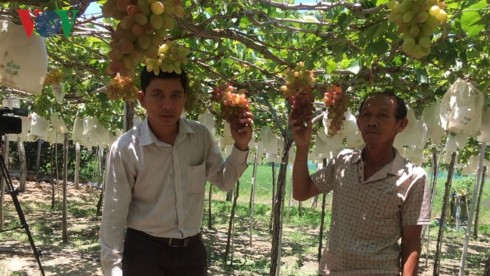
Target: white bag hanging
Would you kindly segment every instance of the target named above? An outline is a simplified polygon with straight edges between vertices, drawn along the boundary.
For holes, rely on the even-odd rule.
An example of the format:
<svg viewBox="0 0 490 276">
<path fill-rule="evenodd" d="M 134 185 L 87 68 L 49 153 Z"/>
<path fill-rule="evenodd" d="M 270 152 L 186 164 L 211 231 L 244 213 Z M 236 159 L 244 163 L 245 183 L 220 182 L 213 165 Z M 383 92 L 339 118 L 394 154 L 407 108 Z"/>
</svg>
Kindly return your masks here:
<svg viewBox="0 0 490 276">
<path fill-rule="evenodd" d="M 321 155 L 322 158 L 331 159 L 337 156 L 340 151 L 342 150 L 343 146 L 343 140 L 344 138 L 342 136 L 338 135 L 329 136 L 325 134 L 325 131 L 319 131 L 317 138 L 320 138 L 325 143 L 325 147 L 321 150 L 326 150 Z"/>
<path fill-rule="evenodd" d="M 488 144 L 490 144 L 490 106 L 486 106 L 484 109 L 482 118 L 480 134 L 477 138 L 478 141 L 483 143 L 484 142 Z"/>
<path fill-rule="evenodd" d="M 59 117 L 57 113 L 52 113 L 51 116 L 51 121 L 53 128 L 57 133 L 62 134 L 68 133 L 68 129 L 66 126 L 65 122 Z"/>
<path fill-rule="evenodd" d="M 45 141 L 49 143 L 50 144 L 63 144 L 64 142 L 64 135 L 59 133 L 53 128 L 52 128 L 48 130 L 48 136 Z"/>
<path fill-rule="evenodd" d="M 52 90 L 56 100 L 58 103 L 62 103 L 65 96 L 65 93 L 63 92 L 63 88 L 61 84 L 53 84 L 55 85 L 51 85 Z"/>
<path fill-rule="evenodd" d="M 478 134 L 481 126 L 484 98 L 481 92 L 470 82 L 459 78 L 447 91 L 441 100 L 440 114 L 443 128 L 448 132 L 473 136 Z"/>
<path fill-rule="evenodd" d="M 440 102 L 437 102 L 425 108 L 422 114 L 422 117 L 426 124 L 428 129 L 429 138 L 433 144 L 440 144 L 442 138 L 445 134 L 444 128 L 443 130 L 442 125 L 440 114 Z"/>
<path fill-rule="evenodd" d="M 216 120 L 214 115 L 207 110 L 204 113 L 199 115 L 198 120 L 199 122 L 208 128 L 212 135 L 215 135 L 215 122 Z"/>
<path fill-rule="evenodd" d="M 260 131 L 260 138 L 262 142 L 264 149 L 264 151 L 268 157 L 267 156 L 267 161 L 270 162 L 275 162 L 279 149 L 278 142 L 279 144 L 279 139 L 276 134 L 273 133 L 271 128 L 267 126 L 264 126 Z"/>
<path fill-rule="evenodd" d="M 450 133 L 447 138 L 445 146 L 445 152 L 444 156 L 443 161 L 445 164 L 449 164 L 451 160 L 451 154 L 454 152 L 458 153 L 457 152 L 458 148 L 456 142 L 456 135 L 451 133 Z"/>
<path fill-rule="evenodd" d="M 30 135 L 35 136 L 37 137 L 34 139 L 47 139 L 48 137 L 49 122 L 45 119 L 35 113 L 31 113 L 31 124 Z"/>
<path fill-rule="evenodd" d="M 463 175 L 475 175 L 477 168 L 478 170 L 479 156 L 475 155 L 472 156 L 470 156 L 468 160 L 464 166 L 463 167 L 461 173 Z"/>
<path fill-rule="evenodd" d="M 313 150 L 309 155 L 308 159 L 310 160 L 319 161 L 323 160 L 323 158 L 327 158 L 328 155 L 329 157 L 329 151 L 330 151 L 329 147 L 325 141 L 324 142 L 324 138 L 321 138 L 318 136 L 325 135 L 323 131 L 320 131 L 314 141 L 314 146 Z"/>
<path fill-rule="evenodd" d="M 83 120 L 83 136 L 88 135 L 93 131 L 97 124 L 97 122 L 96 118 L 90 116 L 86 116 Z"/>
<path fill-rule="evenodd" d="M 402 151 L 404 146 L 415 146 L 420 136 L 420 130 L 418 122 L 412 109 L 407 106 L 407 117 L 408 123 L 406 127 L 402 132 L 398 133 L 395 139 L 394 143 L 394 147 L 401 151 Z"/>
<path fill-rule="evenodd" d="M 22 123 L 22 131 L 18 136 L 22 142 L 25 141 L 27 141 L 30 129 L 31 129 L 31 121 L 29 117 L 21 117 Z"/>
<path fill-rule="evenodd" d="M 423 149 L 424 148 L 419 148 L 414 146 L 410 146 L 408 147 L 403 149 L 403 150 L 401 153 L 401 155 L 411 162 L 417 165 L 422 165 L 424 160 Z"/>
<path fill-rule="evenodd" d="M 98 124 L 96 128 L 94 129 L 95 145 L 101 147 L 107 147 L 109 144 L 109 131 L 98 122 Z"/>
<path fill-rule="evenodd" d="M 342 129 L 338 132 L 341 132 L 338 134 L 342 137 L 344 137 L 348 138 L 349 136 L 354 135 L 358 132 L 358 128 L 355 116 L 351 113 L 350 109 L 348 108 L 346 112 L 344 113 L 345 121 L 343 122 Z"/>
<path fill-rule="evenodd" d="M 75 142 L 81 142 L 83 139 L 83 132 L 84 128 L 83 123 L 83 119 L 82 119 L 77 116 L 74 121 L 72 132 L 72 140 Z"/>
<path fill-rule="evenodd" d="M 41 93 L 47 71 L 48 59 L 47 52 L 44 40 L 41 36 L 35 35 L 27 36 L 23 27 L 12 22 L 4 20 L 0 20 L 0 83 L 6 86 L 32 94 Z"/>
<path fill-rule="evenodd" d="M 20 107 L 20 101 L 17 97 L 10 95 L 7 96 L 7 97 L 2 100 L 2 103 L 3 107 L 8 107 L 9 109 L 18 108 Z"/>
</svg>

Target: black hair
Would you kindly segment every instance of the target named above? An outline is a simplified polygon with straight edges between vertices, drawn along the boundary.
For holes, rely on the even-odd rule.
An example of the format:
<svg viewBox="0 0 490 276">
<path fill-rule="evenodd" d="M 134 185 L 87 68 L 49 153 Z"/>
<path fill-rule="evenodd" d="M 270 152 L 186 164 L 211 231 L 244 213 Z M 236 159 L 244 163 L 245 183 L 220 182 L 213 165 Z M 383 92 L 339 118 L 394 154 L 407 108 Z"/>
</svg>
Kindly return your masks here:
<svg viewBox="0 0 490 276">
<path fill-rule="evenodd" d="M 385 90 L 385 91 L 368 94 L 362 101 L 359 107 L 359 114 L 362 110 L 364 102 L 368 99 L 368 98 L 380 95 L 386 96 L 394 98 L 397 102 L 396 110 L 395 112 L 395 116 L 396 120 L 400 120 L 406 118 L 407 114 L 407 107 L 403 99 L 396 95 L 393 91 L 389 90 Z"/>
<path fill-rule="evenodd" d="M 143 93 L 145 93 L 146 89 L 149 85 L 152 80 L 156 78 L 163 79 L 178 79 L 180 80 L 185 93 L 187 93 L 188 88 L 187 90 L 188 81 L 187 76 L 184 70 L 181 70 L 181 73 L 179 74 L 174 71 L 170 72 L 166 72 L 160 71 L 158 75 L 157 75 L 152 71 L 148 72 L 145 65 L 145 67 L 141 70 L 140 79 L 140 87 Z"/>
</svg>

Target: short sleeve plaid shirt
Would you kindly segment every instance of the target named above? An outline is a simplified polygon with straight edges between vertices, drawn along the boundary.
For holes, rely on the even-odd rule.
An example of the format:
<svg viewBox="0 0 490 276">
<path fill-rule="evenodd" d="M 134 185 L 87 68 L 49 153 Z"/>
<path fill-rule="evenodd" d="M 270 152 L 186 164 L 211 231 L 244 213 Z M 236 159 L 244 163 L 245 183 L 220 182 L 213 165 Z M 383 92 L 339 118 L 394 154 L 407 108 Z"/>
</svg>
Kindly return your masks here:
<svg viewBox="0 0 490 276">
<path fill-rule="evenodd" d="M 344 150 L 325 167 L 311 176 L 313 182 L 321 192 L 327 193 L 333 190 L 332 213 L 328 244 L 324 250 L 319 269 L 320 275 L 398 275 L 400 271 L 400 246 L 398 242 L 401 237 L 402 225 L 424 225 L 430 223 L 430 192 L 425 183 L 426 175 L 424 170 L 406 160 L 397 151 L 394 160 L 365 181 L 363 169 L 364 165 L 361 159 L 361 150 Z"/>
</svg>

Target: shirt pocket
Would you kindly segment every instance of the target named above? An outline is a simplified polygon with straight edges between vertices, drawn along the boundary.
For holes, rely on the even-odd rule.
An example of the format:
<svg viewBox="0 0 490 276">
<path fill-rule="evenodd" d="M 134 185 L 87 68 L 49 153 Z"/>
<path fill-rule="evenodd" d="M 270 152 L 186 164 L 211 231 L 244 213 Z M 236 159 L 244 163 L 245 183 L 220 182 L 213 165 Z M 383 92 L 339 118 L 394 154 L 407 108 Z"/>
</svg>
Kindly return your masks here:
<svg viewBox="0 0 490 276">
<path fill-rule="evenodd" d="M 204 193 L 205 184 L 206 182 L 205 167 L 205 163 L 195 166 L 190 166 L 187 171 L 188 173 L 188 182 L 189 192 L 192 193 Z"/>
</svg>

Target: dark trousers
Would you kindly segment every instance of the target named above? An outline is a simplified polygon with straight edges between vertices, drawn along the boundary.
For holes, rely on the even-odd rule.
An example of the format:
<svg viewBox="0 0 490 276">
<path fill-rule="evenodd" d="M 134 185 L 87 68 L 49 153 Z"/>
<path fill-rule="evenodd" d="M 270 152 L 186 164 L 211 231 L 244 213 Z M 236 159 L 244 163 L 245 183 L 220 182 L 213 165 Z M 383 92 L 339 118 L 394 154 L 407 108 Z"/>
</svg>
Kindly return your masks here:
<svg viewBox="0 0 490 276">
<path fill-rule="evenodd" d="M 122 264 L 123 276 L 139 276 L 143 275 L 154 276 L 171 276 L 175 275 L 184 276 L 188 275 L 192 276 L 207 275 L 207 253 L 204 245 L 201 239 L 193 239 L 185 246 L 177 247 L 169 246 L 168 240 L 151 236 L 145 233 L 132 229 L 128 229 L 125 239 Z"/>
</svg>

